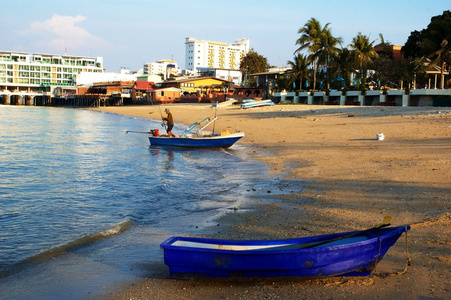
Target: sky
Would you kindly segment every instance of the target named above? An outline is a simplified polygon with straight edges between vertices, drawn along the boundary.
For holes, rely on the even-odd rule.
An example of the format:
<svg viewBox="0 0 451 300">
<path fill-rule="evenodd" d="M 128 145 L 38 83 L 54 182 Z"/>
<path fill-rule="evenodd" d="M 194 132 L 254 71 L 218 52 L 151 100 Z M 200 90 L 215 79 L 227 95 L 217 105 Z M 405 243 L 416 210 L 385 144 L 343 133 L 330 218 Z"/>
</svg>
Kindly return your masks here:
<svg viewBox="0 0 451 300">
<path fill-rule="evenodd" d="M 181 68 L 185 68 L 185 41 L 187 37 L 230 44 L 241 38 L 249 38 L 253 50 L 267 58 L 270 65 L 281 67 L 294 58 L 299 29 L 312 17 L 317 19 L 324 27 L 328 22 L 334 36 L 343 38 L 343 47 L 347 47 L 359 32 L 370 37 L 370 41 L 380 42 L 379 34 L 383 35 L 385 41 L 395 45 L 403 46 L 412 31 L 425 29 L 433 16 L 442 15 L 443 11 L 451 9 L 451 0 L 420 1 L 416 0 L 380 0 L 376 1 L 330 0 L 269 0 L 243 0 L 211 1 L 201 0 L 89 0 L 17 0 L 3 1 L 0 11 L 0 50 L 34 53 L 96 57 L 103 57 L 106 72 L 119 72 L 122 66 L 133 71 L 143 68 L 144 63 L 165 59 L 174 59 Z"/>
</svg>

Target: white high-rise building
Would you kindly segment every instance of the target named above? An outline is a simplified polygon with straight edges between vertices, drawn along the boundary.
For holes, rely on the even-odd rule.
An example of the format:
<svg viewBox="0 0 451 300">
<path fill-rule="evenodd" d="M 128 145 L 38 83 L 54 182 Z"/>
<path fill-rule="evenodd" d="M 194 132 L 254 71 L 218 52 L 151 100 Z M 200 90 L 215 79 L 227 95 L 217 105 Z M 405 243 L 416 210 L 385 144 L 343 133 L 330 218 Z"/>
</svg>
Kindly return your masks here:
<svg viewBox="0 0 451 300">
<path fill-rule="evenodd" d="M 145 63 L 144 66 L 144 74 L 163 74 L 165 78 L 169 77 L 170 74 L 175 75 L 179 72 L 177 62 L 176 62 L 172 60 L 158 60 L 160 61 Z"/>
<path fill-rule="evenodd" d="M 237 40 L 234 44 L 228 44 L 220 42 L 216 42 L 200 40 L 191 37 L 187 37 L 185 43 L 186 47 L 185 54 L 185 68 L 189 70 L 195 71 L 200 67 L 224 69 L 237 70 L 239 69 L 241 58 L 248 53 L 250 45 L 250 40 L 245 38 Z"/>
</svg>

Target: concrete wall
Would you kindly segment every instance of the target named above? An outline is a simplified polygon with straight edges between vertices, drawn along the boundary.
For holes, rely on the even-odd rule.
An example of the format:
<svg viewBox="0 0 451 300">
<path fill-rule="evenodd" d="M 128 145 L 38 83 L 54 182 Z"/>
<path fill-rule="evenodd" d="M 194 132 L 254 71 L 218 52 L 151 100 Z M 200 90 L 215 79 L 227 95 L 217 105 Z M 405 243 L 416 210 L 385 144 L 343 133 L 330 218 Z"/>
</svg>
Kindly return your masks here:
<svg viewBox="0 0 451 300">
<path fill-rule="evenodd" d="M 450 97 L 450 107 L 451 105 L 451 90 L 439 89 L 416 89 L 411 91 L 401 90 L 389 90 L 385 92 L 381 90 L 357 91 L 348 91 L 344 93 L 340 91 L 332 91 L 328 94 L 322 91 L 313 92 L 283 92 L 275 93 L 273 101 L 277 103 L 295 103 L 320 105 L 324 104 L 329 105 L 346 105 L 369 106 L 433 106 L 436 98 L 445 99 Z M 448 101 L 442 101 L 442 102 L 446 104 Z"/>
</svg>

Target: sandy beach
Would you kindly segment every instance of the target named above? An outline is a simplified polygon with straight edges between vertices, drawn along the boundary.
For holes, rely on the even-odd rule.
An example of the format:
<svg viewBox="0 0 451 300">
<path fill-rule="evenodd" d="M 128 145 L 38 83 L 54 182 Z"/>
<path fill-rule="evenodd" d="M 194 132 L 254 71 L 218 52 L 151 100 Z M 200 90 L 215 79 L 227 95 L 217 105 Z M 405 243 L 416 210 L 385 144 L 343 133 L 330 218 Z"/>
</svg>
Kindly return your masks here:
<svg viewBox="0 0 451 300">
<path fill-rule="evenodd" d="M 435 107 L 361 107 L 339 106 L 279 105 L 244 110 L 235 106 L 221 107 L 215 111 L 209 104 L 173 104 L 160 106 L 161 110 L 170 108 L 176 122 L 188 125 L 209 116 L 219 115 L 215 130 L 245 131 L 246 136 L 239 141 L 258 160 L 267 165 L 274 176 L 280 176 L 286 184 L 285 193 L 273 197 L 274 201 L 256 202 L 250 207 L 240 208 L 217 221 L 222 230 L 216 237 L 239 239 L 275 239 L 314 235 L 368 228 L 380 222 L 386 214 L 392 216 L 392 225 L 411 225 L 406 245 L 404 235 L 390 250 L 370 277 L 335 278 L 304 280 L 293 278 L 273 279 L 219 280 L 175 280 L 167 278 L 144 278 L 140 281 L 119 286 L 108 295 L 109 299 L 363 299 L 371 298 L 389 299 L 449 299 L 451 276 L 451 108 Z M 154 106 L 123 106 L 92 109 L 145 118 L 161 119 L 159 109 Z M 379 276 L 377 272 L 393 274 L 404 270 L 407 258 L 406 247 L 412 261 L 403 275 Z M 376 140 L 376 133 L 384 133 L 385 140 Z M 293 192 L 294 186 L 303 188 L 301 192 Z"/>
</svg>

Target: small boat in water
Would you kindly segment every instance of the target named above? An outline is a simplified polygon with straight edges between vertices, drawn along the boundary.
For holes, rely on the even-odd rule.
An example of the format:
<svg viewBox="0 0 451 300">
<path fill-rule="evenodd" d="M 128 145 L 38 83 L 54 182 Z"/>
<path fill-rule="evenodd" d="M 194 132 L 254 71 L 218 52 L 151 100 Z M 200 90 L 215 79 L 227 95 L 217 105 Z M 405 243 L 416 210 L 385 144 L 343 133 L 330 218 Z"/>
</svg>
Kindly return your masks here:
<svg viewBox="0 0 451 300">
<path fill-rule="evenodd" d="M 217 116 L 211 120 L 207 118 L 199 122 L 195 122 L 184 131 L 181 136 L 173 137 L 169 137 L 166 135 L 159 135 L 158 130 L 151 130 L 149 138 L 150 144 L 153 146 L 162 146 L 185 147 L 219 148 L 229 148 L 240 139 L 245 136 L 244 132 L 231 133 L 231 130 L 225 130 L 218 134 L 203 134 L 202 130 L 217 119 Z"/>
<path fill-rule="evenodd" d="M 152 146 L 163 146 L 186 147 L 191 147 L 214 148 L 227 148 L 232 146 L 236 142 L 244 136 L 244 132 L 238 132 L 225 135 L 195 135 L 183 137 L 153 136 L 149 136 L 149 141 Z"/>
<path fill-rule="evenodd" d="M 172 237 L 163 242 L 160 246 L 164 251 L 164 262 L 169 268 L 170 276 L 174 278 L 195 277 L 269 277 L 290 276 L 313 277 L 348 276 L 365 276 L 370 274 L 389 249 L 410 226 L 405 226 L 382 228 L 384 225 L 361 231 L 348 232 L 281 240 L 226 240 L 190 237 Z"/>
</svg>

